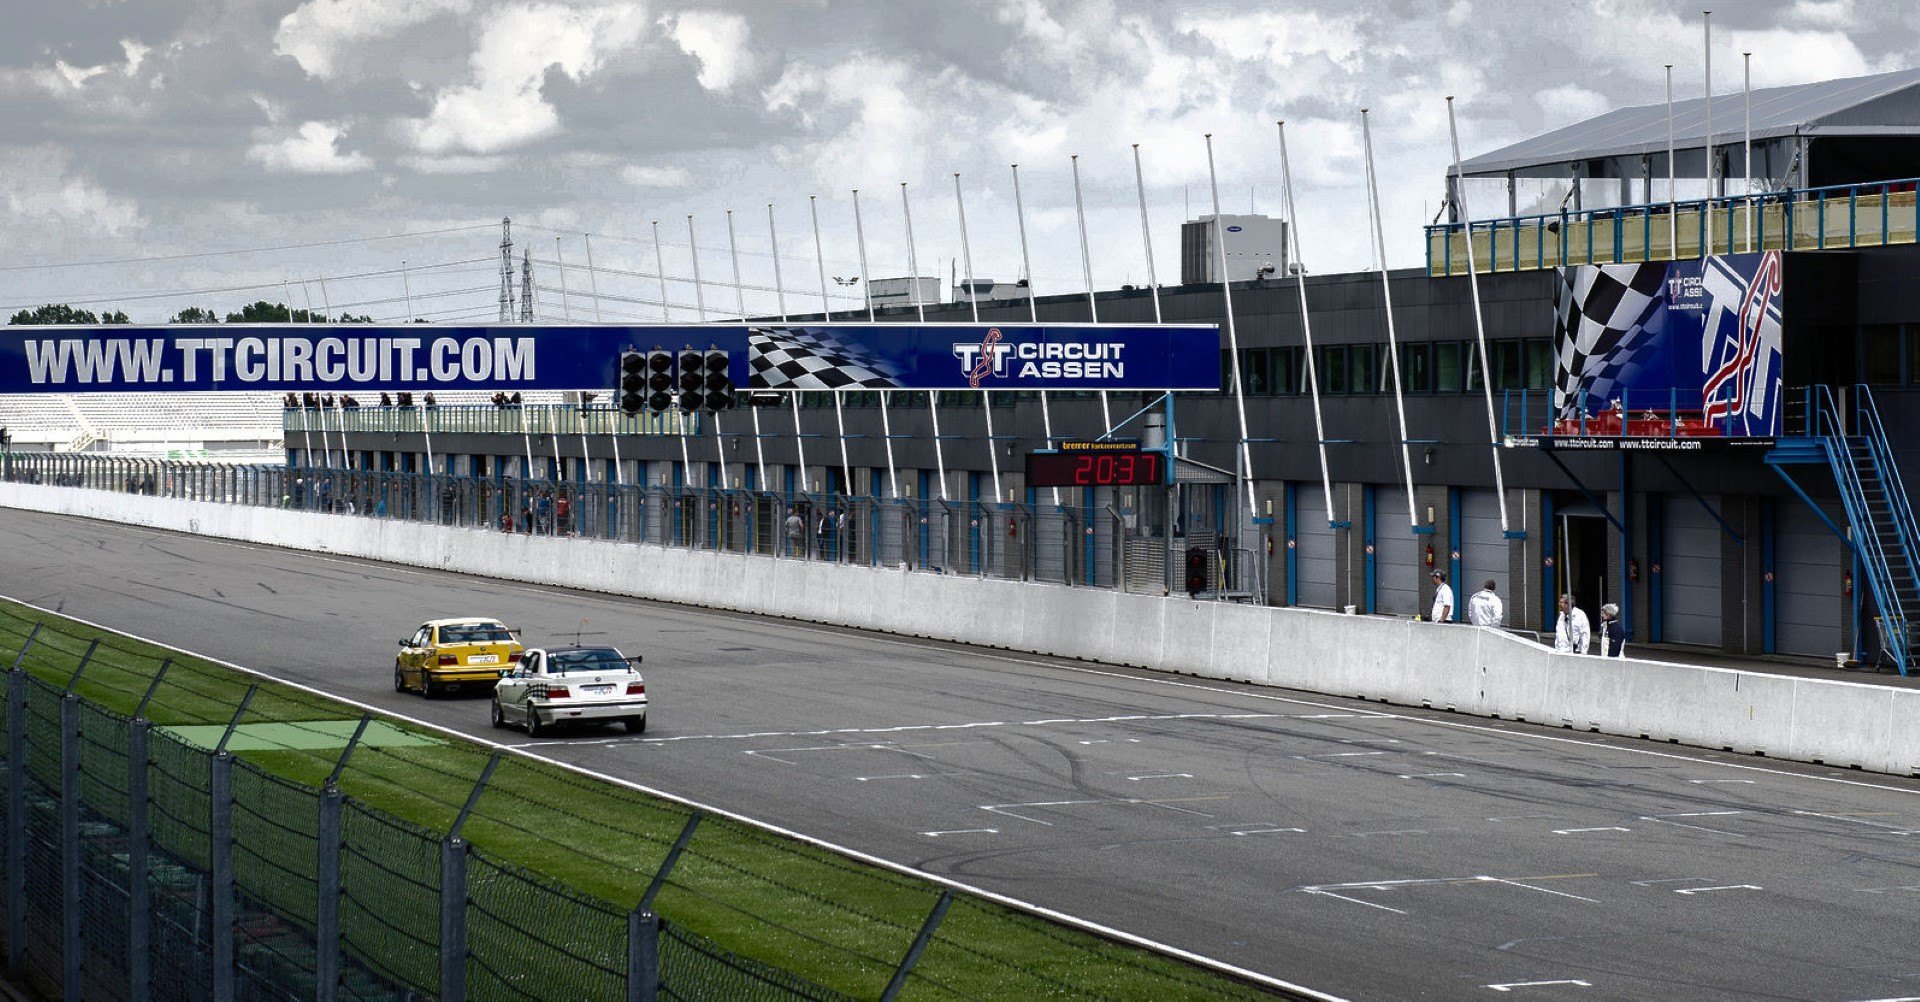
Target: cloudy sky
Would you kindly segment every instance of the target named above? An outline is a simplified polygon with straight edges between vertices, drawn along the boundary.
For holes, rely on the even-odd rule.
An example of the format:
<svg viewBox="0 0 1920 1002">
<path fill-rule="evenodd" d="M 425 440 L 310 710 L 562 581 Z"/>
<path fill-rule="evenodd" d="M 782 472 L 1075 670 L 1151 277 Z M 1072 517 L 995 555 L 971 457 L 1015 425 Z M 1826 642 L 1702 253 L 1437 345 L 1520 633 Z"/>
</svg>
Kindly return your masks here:
<svg viewBox="0 0 1920 1002">
<path fill-rule="evenodd" d="M 1213 132 L 1223 208 L 1279 213 L 1281 188 L 1274 120 L 1287 119 L 1305 260 L 1319 273 L 1370 266 L 1358 109 L 1371 106 L 1391 265 L 1420 263 L 1420 228 L 1436 211 L 1448 155 L 1444 95 L 1457 94 L 1467 156 L 1622 105 L 1660 102 L 1663 63 L 1673 62 L 1681 95 L 1701 90 L 1699 5 L 1647 0 L 1298 0 L 1284 5 L 1173 0 L 797 0 L 719 3 L 634 0 L 9 0 L 0 69 L 0 307 L 82 300 L 156 322 L 191 304 L 223 311 L 257 298 L 307 300 L 392 319 L 414 313 L 445 321 L 486 319 L 497 309 L 499 218 L 515 220 L 515 255 L 533 249 L 541 316 L 593 318 L 633 320 L 660 318 L 651 222 L 659 227 L 674 319 L 691 319 L 696 298 L 686 215 L 693 214 L 703 295 L 714 314 L 736 311 L 725 211 L 733 209 L 748 311 L 777 310 L 767 204 L 774 203 L 782 283 L 795 309 L 819 307 L 808 196 L 817 200 L 828 277 L 859 274 L 850 189 L 859 187 L 872 275 L 908 273 L 901 182 L 907 181 L 920 273 L 947 276 L 962 252 L 952 174 L 961 173 L 975 274 L 1011 280 L 1021 270 L 1009 165 L 1018 162 L 1039 292 L 1083 290 L 1069 157 L 1078 153 L 1096 286 L 1147 280 L 1129 144 L 1139 143 L 1159 275 L 1178 277 L 1178 221 L 1208 208 L 1206 133 Z M 1721 0 L 1714 16 L 1716 89 L 1738 90 L 1740 51 L 1754 51 L 1756 87 L 1909 67 L 1920 44 L 1920 5 L 1872 0 Z"/>
</svg>

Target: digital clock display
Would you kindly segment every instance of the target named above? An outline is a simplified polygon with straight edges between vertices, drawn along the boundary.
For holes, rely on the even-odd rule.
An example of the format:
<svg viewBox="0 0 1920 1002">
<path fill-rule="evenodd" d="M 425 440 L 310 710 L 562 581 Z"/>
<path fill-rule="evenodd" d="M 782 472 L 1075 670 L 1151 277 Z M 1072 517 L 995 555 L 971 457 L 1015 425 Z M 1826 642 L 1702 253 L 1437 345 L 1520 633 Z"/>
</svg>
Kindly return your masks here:
<svg viewBox="0 0 1920 1002">
<path fill-rule="evenodd" d="M 1158 485 L 1164 483 L 1165 456 L 1158 451 L 1127 450 L 1072 452 L 1029 452 L 1026 459 L 1026 482 L 1028 487 L 1074 487 Z"/>
</svg>

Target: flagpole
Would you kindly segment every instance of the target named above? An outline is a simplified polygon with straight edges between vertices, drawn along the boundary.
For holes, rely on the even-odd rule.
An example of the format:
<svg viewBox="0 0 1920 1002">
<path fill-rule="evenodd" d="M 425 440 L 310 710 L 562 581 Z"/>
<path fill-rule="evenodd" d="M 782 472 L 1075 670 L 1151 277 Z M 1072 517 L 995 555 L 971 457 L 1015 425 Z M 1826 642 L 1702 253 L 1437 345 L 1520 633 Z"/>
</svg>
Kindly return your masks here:
<svg viewBox="0 0 1920 1002">
<path fill-rule="evenodd" d="M 583 238 L 589 274 L 591 294 L 594 305 L 595 323 L 603 323 L 600 297 L 597 288 L 597 275 L 591 250 L 591 234 L 583 231 Z M 618 446 L 618 430 L 610 424 L 609 438 L 613 456 L 616 485 L 624 483 L 623 473 L 620 468 L 621 462 Z M 587 455 L 587 437 L 586 430 L 588 418 L 584 399 L 581 411 L 583 458 Z M 591 482 L 591 471 L 589 467 L 587 480 Z"/>
<path fill-rule="evenodd" d="M 1154 313 L 1154 321 L 1156 325 L 1163 323 L 1152 249 L 1147 208 L 1144 192 L 1143 175 L 1138 143 L 1133 143 L 1132 147 L 1136 177 L 1136 184 L 1144 248 L 1149 276 L 1149 287 Z"/>
<path fill-rule="evenodd" d="M 1490 378 L 1485 378 L 1490 371 L 1484 320 L 1473 247 L 1470 238 L 1466 243 L 1469 282 L 1487 416 L 1496 492 L 1503 535 L 1509 530 L 1506 493 L 1504 483 L 1501 444 L 1497 424 Z M 1453 95 L 1446 98 L 1455 175 L 1459 182 L 1454 188 L 1454 195 L 1462 218 L 1470 223 L 1472 217 L 1465 201 L 1464 175 L 1454 111 Z"/>
<path fill-rule="evenodd" d="M 1669 188 L 1669 259 L 1678 259 L 1677 232 L 1677 204 L 1674 119 L 1673 114 L 1673 63 L 1665 64 L 1667 123 L 1667 160 Z"/>
<path fill-rule="evenodd" d="M 843 390 L 832 391 L 843 472 L 843 479 L 847 494 L 853 494 L 853 486 L 844 417 Z M 816 262 L 823 304 L 822 323 L 831 323 L 831 306 L 827 293 L 823 256 L 818 225 L 816 196 L 809 195 L 809 200 L 816 254 Z M 770 235 L 773 231 L 772 206 L 770 202 L 769 207 Z M 782 298 L 781 314 L 784 321 L 787 315 L 784 302 Z M 776 276 L 779 273 L 776 240 Z"/>
<path fill-rule="evenodd" d="M 1704 205 L 1705 218 L 1704 223 L 1705 238 L 1702 248 L 1702 258 L 1710 256 L 1713 248 L 1713 200 L 1715 193 L 1714 183 L 1717 167 L 1713 149 L 1711 55 L 1711 11 L 1703 11 L 1703 43 L 1705 74 L 1704 81 L 1705 135 L 1704 146 L 1706 157 L 1707 200 Z"/>
<path fill-rule="evenodd" d="M 732 210 L 726 212 L 731 267 L 736 291 L 737 313 L 743 326 L 749 322 L 744 302 L 744 286 L 741 275 L 735 228 Z M 765 477 L 763 445 L 758 435 L 759 412 L 749 406 L 755 427 L 756 465 L 758 481 L 764 483 Z M 777 241 L 774 245 L 775 263 L 776 291 L 780 286 Z M 723 462 L 721 487 L 725 489 L 728 485 Z M 718 413 L 716 409 L 716 437 L 719 433 Z M 771 225 L 772 208 L 769 202 L 769 217 Z M 735 398 L 744 399 L 744 392 Z"/>
<path fill-rule="evenodd" d="M 1241 365 L 1224 242 L 1224 224 L 1221 217 L 1211 135 L 1207 132 L 1205 139 L 1209 164 L 1209 175 L 1216 234 L 1214 241 L 1225 310 L 1224 310 L 1231 356 L 1231 371 L 1239 425 L 1239 450 L 1245 479 L 1249 513 L 1257 511 L 1241 370 Z"/>
<path fill-rule="evenodd" d="M 921 324 L 925 323 L 924 306 L 919 295 L 917 258 L 906 182 L 902 180 L 900 184 L 909 256 L 909 290 Z M 949 495 L 937 403 L 939 390 L 928 390 L 928 397 L 933 437 L 940 484 L 940 497 L 943 502 L 949 500 Z"/>
<path fill-rule="evenodd" d="M 654 247 L 656 254 L 656 267 L 660 284 L 662 298 L 661 303 L 663 322 L 670 322 L 669 295 L 667 285 L 658 227 L 660 222 L 656 219 L 651 222 Z"/>
<path fill-rule="evenodd" d="M 860 261 L 861 277 L 869 323 L 875 323 L 875 312 L 872 300 L 867 254 L 864 239 L 864 230 L 857 189 L 852 189 L 852 201 L 856 225 L 856 235 Z M 889 390 L 879 390 L 880 407 L 888 468 L 890 495 L 895 498 L 900 497 L 889 416 Z M 818 259 L 819 249 L 817 214 L 815 218 L 816 254 Z M 825 298 L 825 289 L 823 281 L 823 299 Z"/>
<path fill-rule="evenodd" d="M 1419 526 L 1411 468 L 1410 451 L 1398 360 L 1396 335 L 1386 257 L 1386 248 L 1373 160 L 1368 109 L 1362 108 L 1361 113 L 1363 132 L 1363 151 L 1366 165 L 1365 178 L 1368 192 L 1369 208 L 1382 284 L 1389 352 L 1389 365 L 1393 378 L 1410 528 L 1416 530 Z M 1483 366 L 1482 381 L 1486 382 L 1488 375 Z"/>
<path fill-rule="evenodd" d="M 571 320 L 569 297 L 565 275 L 565 268 L 562 250 L 562 240 L 561 236 L 555 236 L 557 269 L 563 304 L 563 318 L 569 321 Z"/>
<path fill-rule="evenodd" d="M 1099 320 L 1090 265 L 1090 259 L 1077 155 L 1070 156 L 1083 271 L 1090 312 L 1090 320 L 1097 324 Z M 1113 426 L 1107 390 L 1102 390 L 1099 395 L 1104 427 L 1103 434 L 1111 431 Z"/>
<path fill-rule="evenodd" d="M 1303 335 L 1305 365 L 1314 418 L 1315 436 L 1323 488 L 1325 508 L 1330 527 L 1335 521 L 1327 447 L 1317 373 L 1317 365 L 1304 276 L 1306 270 L 1302 262 L 1298 235 L 1300 227 L 1294 201 L 1290 170 L 1290 161 L 1284 135 L 1284 120 L 1277 123 L 1281 158 L 1288 232 L 1292 250 L 1291 263 L 1294 274 Z"/>
<path fill-rule="evenodd" d="M 968 292 L 968 297 L 973 323 L 979 325 L 978 291 L 974 284 L 974 275 L 960 179 L 960 174 L 956 172 L 953 176 Z M 1003 497 L 997 445 L 994 431 L 992 405 L 990 391 L 982 389 L 982 398 L 993 487 L 994 498 L 997 504 Z"/>
<path fill-rule="evenodd" d="M 594 266 L 591 248 L 591 233 L 583 233 L 583 240 L 589 273 L 591 294 L 594 304 L 595 323 L 603 322 L 600 299 L 597 288 L 597 274 Z"/>
<path fill-rule="evenodd" d="M 1031 322 L 1037 324 L 1037 309 L 1027 236 L 1024 223 L 1024 212 L 1017 163 L 1011 166 L 1016 213 Z M 1043 430 L 1046 440 L 1046 447 L 1050 450 L 1054 448 L 1054 439 L 1047 391 L 1042 388 L 1039 392 L 1043 421 Z M 1061 500 L 1059 488 L 1051 489 L 1053 503 L 1058 506 Z"/>
<path fill-rule="evenodd" d="M 1747 205 L 1745 233 L 1746 248 L 1750 253 L 1754 248 L 1755 209 L 1752 191 L 1752 127 L 1751 104 L 1751 50 L 1743 54 L 1743 92 L 1744 114 L 1743 141 L 1744 158 L 1743 163 L 1743 200 Z"/>
</svg>

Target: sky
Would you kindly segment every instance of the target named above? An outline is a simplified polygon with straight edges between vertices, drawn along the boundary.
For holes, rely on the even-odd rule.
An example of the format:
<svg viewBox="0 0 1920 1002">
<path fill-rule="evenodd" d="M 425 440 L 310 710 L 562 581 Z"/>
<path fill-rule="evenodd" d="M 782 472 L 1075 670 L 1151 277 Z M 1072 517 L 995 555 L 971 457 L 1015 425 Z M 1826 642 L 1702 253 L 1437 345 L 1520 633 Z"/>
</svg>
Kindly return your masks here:
<svg viewBox="0 0 1920 1002">
<path fill-rule="evenodd" d="M 836 307 L 856 306 L 860 267 L 851 190 L 858 188 L 870 277 L 966 274 L 1009 281 L 1024 274 L 1010 165 L 1018 163 L 1035 290 L 1044 295 L 1148 281 L 1132 145 L 1138 143 L 1155 271 L 1162 284 L 1178 281 L 1179 222 L 1210 210 L 1208 132 L 1222 210 L 1283 214 L 1277 121 L 1285 119 L 1304 263 L 1322 274 L 1374 267 L 1359 109 L 1368 107 L 1389 266 L 1421 264 L 1421 228 L 1438 212 L 1449 154 L 1445 96 L 1454 94 L 1466 157 L 1621 106 L 1661 102 L 1665 62 L 1683 98 L 1703 89 L 1700 7 L 1653 0 L 1298 0 L 1284 5 L 1163 0 L 765 0 L 717 3 L 612 0 L 3 0 L 0 60 L 0 311 L 65 301 L 158 323 L 188 305 L 224 312 L 259 298 L 398 319 L 477 323 L 497 316 L 501 217 L 512 217 L 515 260 L 532 251 L 541 319 L 675 320 L 820 308 L 823 270 Z M 1739 90 L 1741 51 L 1753 51 L 1756 88 L 1908 68 L 1920 46 L 1920 5 L 1882 0 L 1721 0 L 1713 16 L 1715 92 Z M 1084 267 L 1072 172 L 1077 162 L 1086 221 Z M 736 295 L 728 210 L 744 289 Z M 968 221 L 963 244 L 954 174 Z"/>
</svg>

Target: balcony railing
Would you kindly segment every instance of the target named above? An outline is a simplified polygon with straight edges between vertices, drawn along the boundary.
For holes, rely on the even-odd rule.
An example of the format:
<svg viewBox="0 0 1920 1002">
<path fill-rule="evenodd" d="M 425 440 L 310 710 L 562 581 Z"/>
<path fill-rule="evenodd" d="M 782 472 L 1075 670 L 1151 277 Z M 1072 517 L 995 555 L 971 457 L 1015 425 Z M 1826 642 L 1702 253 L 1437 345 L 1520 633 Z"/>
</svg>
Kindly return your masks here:
<svg viewBox="0 0 1920 1002">
<path fill-rule="evenodd" d="M 547 405 L 416 406 L 408 407 L 290 408 L 283 411 L 283 430 L 287 433 L 380 433 L 586 435 L 697 435 L 700 431 L 700 417 L 679 412 L 626 414 L 611 406 Z"/>
<path fill-rule="evenodd" d="M 1427 269 L 1430 275 L 1466 275 L 1468 268 L 1467 240 L 1471 238 L 1474 269 L 1480 272 L 1515 272 L 1584 264 L 1628 263 L 1680 259 L 1764 250 L 1824 250 L 1915 243 L 1920 221 L 1917 217 L 1916 179 L 1899 180 L 1514 217 L 1432 225 L 1426 228 Z"/>
</svg>

